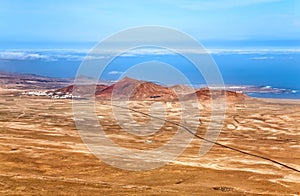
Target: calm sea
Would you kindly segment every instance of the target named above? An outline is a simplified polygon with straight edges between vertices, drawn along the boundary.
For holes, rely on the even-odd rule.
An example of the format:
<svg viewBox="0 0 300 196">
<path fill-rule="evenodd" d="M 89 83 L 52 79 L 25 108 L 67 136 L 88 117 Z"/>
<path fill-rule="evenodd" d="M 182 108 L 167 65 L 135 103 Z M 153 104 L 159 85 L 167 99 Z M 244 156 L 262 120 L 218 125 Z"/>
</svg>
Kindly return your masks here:
<svg viewBox="0 0 300 196">
<path fill-rule="evenodd" d="M 237 45 L 231 45 L 231 47 L 210 45 L 209 50 L 222 75 L 225 85 L 240 86 L 247 85 L 277 89 L 281 90 L 277 92 L 267 93 L 257 92 L 248 95 L 256 97 L 281 98 L 287 98 L 300 99 L 300 50 L 297 43 L 291 42 L 289 46 L 275 46 L 264 43 L 265 46 L 256 46 L 249 44 L 244 44 L 243 47 Z M 0 71 L 4 71 L 36 74 L 46 76 L 55 77 L 72 78 L 76 76 L 77 70 L 92 44 L 87 44 L 81 47 L 71 45 L 67 47 L 56 44 L 46 46 L 42 45 L 33 47 L 19 46 L 14 47 L 8 44 L 0 49 Z M 191 63 L 180 55 L 169 54 L 157 51 L 153 55 L 144 51 L 138 52 L 123 55 L 114 59 L 107 67 L 101 78 L 107 80 L 117 80 L 127 70 L 137 64 L 151 61 L 155 61 L 167 63 L 175 67 L 178 71 L 182 73 L 191 81 L 193 85 L 198 86 L 205 84 L 205 81 L 199 72 L 197 72 Z M 143 71 L 155 75 L 160 74 L 170 77 L 169 84 L 179 83 L 168 73 L 154 68 Z M 135 75 L 143 80 L 143 73 Z M 97 63 L 102 63 L 100 59 Z"/>
</svg>

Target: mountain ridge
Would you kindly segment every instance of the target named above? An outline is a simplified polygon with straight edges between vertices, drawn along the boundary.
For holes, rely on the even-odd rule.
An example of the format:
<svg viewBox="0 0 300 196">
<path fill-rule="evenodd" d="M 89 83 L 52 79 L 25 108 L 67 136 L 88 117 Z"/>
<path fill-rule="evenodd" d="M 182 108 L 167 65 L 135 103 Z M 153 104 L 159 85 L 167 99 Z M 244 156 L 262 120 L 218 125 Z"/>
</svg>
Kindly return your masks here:
<svg viewBox="0 0 300 196">
<path fill-rule="evenodd" d="M 206 88 L 195 89 L 191 87 L 179 84 L 169 87 L 163 86 L 152 82 L 133 79 L 134 78 L 125 77 L 115 83 L 111 85 L 97 84 L 96 87 L 93 85 L 85 85 L 84 88 L 78 88 L 81 89 L 85 89 L 80 92 L 76 92 L 77 95 L 81 93 L 83 97 L 87 92 L 95 91 L 94 95 L 97 99 L 110 100 L 110 99 L 123 100 L 155 100 L 166 101 L 187 100 L 195 99 L 195 95 L 199 99 L 205 101 L 221 98 L 225 96 L 226 100 L 233 101 L 240 101 L 245 100 L 248 96 L 242 93 L 233 91 L 225 90 L 219 90 Z M 59 89 L 54 92 L 64 94 L 72 94 L 75 86 L 74 84 L 69 86 Z"/>
</svg>

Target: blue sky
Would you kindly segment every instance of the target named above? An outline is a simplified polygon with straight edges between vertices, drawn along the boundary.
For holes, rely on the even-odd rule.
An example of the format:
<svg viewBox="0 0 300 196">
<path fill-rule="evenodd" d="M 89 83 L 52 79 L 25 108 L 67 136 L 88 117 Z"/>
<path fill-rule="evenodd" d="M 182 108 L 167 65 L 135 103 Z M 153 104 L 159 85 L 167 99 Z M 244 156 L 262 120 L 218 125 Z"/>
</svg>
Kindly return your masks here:
<svg viewBox="0 0 300 196">
<path fill-rule="evenodd" d="M 300 60 L 300 0 L 104 0 L 0 0 L 0 71 L 6 71 L 22 73 L 30 73 L 54 77 L 75 77 L 79 66 L 84 59 L 88 51 L 97 43 L 117 32 L 133 27 L 148 25 L 160 25 L 178 29 L 192 36 L 207 48 L 217 64 L 227 84 L 250 84 L 300 90 L 299 64 Z M 141 50 L 119 58 L 107 70 L 108 80 L 115 80 L 131 66 L 142 61 L 158 60 L 174 65 L 189 77 L 198 82 L 200 76 L 185 63 L 172 56 L 164 53 L 167 51 L 155 51 Z M 101 63 L 101 59 L 110 57 L 111 54 L 100 54 L 97 63 Z M 157 69 L 153 69 L 153 75 L 157 75 Z"/>
<path fill-rule="evenodd" d="M 124 29 L 136 26 L 147 25 L 160 25 L 174 27 L 187 33 L 200 40 L 243 40 L 247 39 L 264 40 L 300 40 L 300 1 L 294 0 L 213 0 L 154 0 L 150 1 L 142 0 L 116 0 L 112 1 L 96 0 L 53 0 L 49 1 L 35 0 L 0 0 L 0 42 L 90 42 L 100 41 L 111 34 Z"/>
</svg>

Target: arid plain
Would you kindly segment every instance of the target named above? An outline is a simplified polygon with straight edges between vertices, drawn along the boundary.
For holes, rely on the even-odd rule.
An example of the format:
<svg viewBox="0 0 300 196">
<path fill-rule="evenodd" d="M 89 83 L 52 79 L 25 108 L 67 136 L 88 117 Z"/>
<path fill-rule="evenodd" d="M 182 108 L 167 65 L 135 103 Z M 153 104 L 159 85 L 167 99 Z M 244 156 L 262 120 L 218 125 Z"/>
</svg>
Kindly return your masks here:
<svg viewBox="0 0 300 196">
<path fill-rule="evenodd" d="M 100 160 L 90 152 L 81 139 L 75 125 L 72 107 L 72 99 L 55 99 L 20 94 L 21 90 L 15 89 L 6 89 L 2 85 L 0 99 L 0 193 L 7 195 L 29 194 L 34 195 L 49 195 L 53 194 L 72 195 L 78 194 L 87 195 L 101 195 L 105 194 L 120 195 L 136 195 L 140 194 L 151 195 L 219 195 L 223 194 L 236 195 L 244 194 L 295 195 L 300 195 L 300 173 L 294 170 L 300 170 L 300 101 L 287 100 L 257 99 L 250 98 L 242 101 L 230 101 L 227 105 L 224 124 L 217 142 L 235 149 L 279 162 L 295 169 L 293 170 L 268 160 L 243 153 L 216 144 L 203 156 L 198 155 L 203 140 L 195 137 L 187 148 L 176 160 L 162 167 L 145 171 L 129 171 L 116 168 L 109 165 Z M 114 118 L 111 106 L 109 101 L 97 100 L 96 105 L 98 119 L 108 138 L 125 148 L 152 149 L 162 145 L 171 138 L 174 131 L 184 131 L 179 127 L 166 122 L 158 132 L 149 136 L 132 136 L 122 129 Z M 200 117 L 196 134 L 203 138 L 210 121 L 209 101 L 202 101 L 199 110 Z M 180 109 L 176 109 L 178 103 L 172 102 L 166 112 L 170 114 L 166 119 L 176 122 L 180 117 Z M 131 106 L 137 111 L 146 112 L 149 105 L 154 103 L 150 101 L 130 101 Z M 143 121 L 148 122 L 150 117 L 134 111 L 131 115 L 138 121 L 134 126 L 143 127 Z"/>
</svg>

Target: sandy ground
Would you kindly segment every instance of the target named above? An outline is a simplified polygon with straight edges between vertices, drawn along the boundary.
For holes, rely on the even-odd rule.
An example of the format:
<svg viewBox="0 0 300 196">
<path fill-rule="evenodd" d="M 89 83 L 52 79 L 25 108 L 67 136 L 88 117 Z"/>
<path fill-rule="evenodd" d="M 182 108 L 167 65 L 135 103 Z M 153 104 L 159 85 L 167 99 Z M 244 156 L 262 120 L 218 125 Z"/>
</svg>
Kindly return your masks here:
<svg viewBox="0 0 300 196">
<path fill-rule="evenodd" d="M 72 100 L 63 100 L 11 95 L 6 92 L 0 95 L 0 195 L 18 194 L 31 195 L 134 195 L 219 195 L 223 194 L 236 195 L 246 194 L 293 195 L 300 195 L 300 173 L 263 159 L 254 157 L 214 145 L 209 152 L 202 156 L 198 156 L 199 148 L 203 142 L 195 138 L 184 152 L 174 161 L 162 167 L 146 171 L 129 171 L 116 168 L 105 163 L 92 154 L 82 141 L 75 126 L 72 110 Z M 249 100 L 244 103 L 232 103 L 228 105 L 225 120 L 222 131 L 218 139 L 219 143 L 281 162 L 294 168 L 300 170 L 300 101 Z M 108 138 L 122 147 L 129 149 L 133 148 L 146 150 L 153 149 L 165 144 L 177 131 L 184 131 L 172 124 L 166 122 L 161 129 L 153 135 L 145 136 L 133 136 L 122 129 L 113 118 L 113 113 L 108 102 L 98 101 L 96 105 L 98 119 Z M 210 110 L 205 104 L 199 109 L 200 117 L 198 127 L 197 132 L 198 136 L 204 136 L 209 123 Z M 146 129 L 144 124 L 152 119 L 147 116 L 134 112 L 129 115 L 137 121 L 134 126 Z M 175 102 L 168 111 L 167 120 L 178 122 L 180 118 L 180 110 Z M 134 109 L 146 112 L 150 102 L 131 102 Z M 120 115 L 128 116 L 128 112 L 120 110 Z M 132 122 L 128 121 L 129 127 Z M 108 148 L 107 154 L 111 153 Z"/>
</svg>

